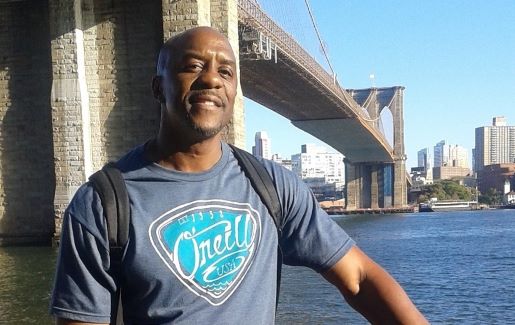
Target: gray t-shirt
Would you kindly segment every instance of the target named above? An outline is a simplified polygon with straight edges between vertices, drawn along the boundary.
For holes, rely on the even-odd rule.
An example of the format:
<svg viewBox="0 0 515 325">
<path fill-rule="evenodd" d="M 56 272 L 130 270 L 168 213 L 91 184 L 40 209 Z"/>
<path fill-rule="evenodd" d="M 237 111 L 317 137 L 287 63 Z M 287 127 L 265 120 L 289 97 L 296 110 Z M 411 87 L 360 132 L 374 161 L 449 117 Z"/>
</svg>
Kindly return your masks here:
<svg viewBox="0 0 515 325">
<path fill-rule="evenodd" d="M 123 260 L 121 283 L 126 324 L 261 324 L 273 324 L 275 316 L 277 249 L 279 240 L 284 264 L 308 266 L 319 273 L 333 266 L 354 244 L 347 234 L 319 207 L 310 190 L 291 172 L 270 161 L 262 160 L 276 184 L 284 216 L 283 235 L 278 239 L 275 224 L 226 144 L 222 144 L 222 157 L 210 170 L 200 173 L 187 173 L 166 169 L 143 158 L 144 145 L 132 150 L 118 162 L 127 184 L 131 207 L 130 237 Z M 50 309 L 55 316 L 88 322 L 109 323 L 111 294 L 116 291 L 116 284 L 109 272 L 109 249 L 105 221 L 99 196 L 88 182 L 79 189 L 65 213 L 55 282 Z"/>
</svg>

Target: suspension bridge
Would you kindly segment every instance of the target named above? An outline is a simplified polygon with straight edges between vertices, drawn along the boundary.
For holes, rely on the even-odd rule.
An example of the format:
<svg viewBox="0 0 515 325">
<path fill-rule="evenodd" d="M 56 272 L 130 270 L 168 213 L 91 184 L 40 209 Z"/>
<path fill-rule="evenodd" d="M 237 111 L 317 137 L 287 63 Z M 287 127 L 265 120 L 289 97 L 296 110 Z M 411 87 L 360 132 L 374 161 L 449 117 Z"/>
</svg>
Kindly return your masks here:
<svg viewBox="0 0 515 325">
<path fill-rule="evenodd" d="M 378 88 L 345 90 L 340 86 L 315 20 L 307 0 L 294 2 L 298 6 L 304 8 L 304 14 L 297 8 L 292 15 L 292 2 L 259 2 L 248 0 L 238 0 L 238 18 L 241 82 L 244 95 L 286 117 L 296 126 L 320 139 L 345 155 L 346 159 L 346 209 L 406 207 L 406 178 L 403 130 L 403 87 Z M 381 113 L 384 108 L 391 110 L 393 118 L 393 144 L 389 143 L 382 127 Z M 317 49 L 322 49 L 322 60 L 329 69 L 325 69 L 306 48 Z M 307 44 L 317 44 L 304 47 L 286 29 L 288 25 Z M 281 26 L 271 17 L 275 13 L 275 17 L 285 17 L 290 20 Z M 302 25 L 302 17 L 310 21 Z M 263 8 L 268 6 L 270 15 Z"/>
</svg>

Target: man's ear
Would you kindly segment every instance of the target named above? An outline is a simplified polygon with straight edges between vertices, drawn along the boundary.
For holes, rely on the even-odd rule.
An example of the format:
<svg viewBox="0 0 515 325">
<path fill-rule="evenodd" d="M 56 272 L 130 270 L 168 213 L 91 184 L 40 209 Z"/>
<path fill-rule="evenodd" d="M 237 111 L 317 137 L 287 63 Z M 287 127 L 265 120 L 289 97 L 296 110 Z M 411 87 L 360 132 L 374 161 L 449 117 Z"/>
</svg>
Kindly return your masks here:
<svg viewBox="0 0 515 325">
<path fill-rule="evenodd" d="M 154 76 L 152 82 L 152 89 L 154 97 L 157 100 L 161 103 L 165 103 L 165 98 L 162 87 L 162 77 L 160 76 Z"/>
</svg>

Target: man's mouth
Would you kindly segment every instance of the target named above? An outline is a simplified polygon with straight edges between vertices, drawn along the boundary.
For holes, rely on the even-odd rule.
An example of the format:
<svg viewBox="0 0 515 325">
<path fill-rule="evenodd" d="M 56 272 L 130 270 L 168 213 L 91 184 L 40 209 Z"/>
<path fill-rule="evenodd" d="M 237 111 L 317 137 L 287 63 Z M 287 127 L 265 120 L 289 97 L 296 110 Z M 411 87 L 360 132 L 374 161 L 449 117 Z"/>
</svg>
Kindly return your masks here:
<svg viewBox="0 0 515 325">
<path fill-rule="evenodd" d="M 214 107 L 222 107 L 223 105 L 223 101 L 217 96 L 211 95 L 207 95 L 201 94 L 203 95 L 197 95 L 191 96 L 189 100 L 190 104 L 195 105 L 193 104 L 198 104 L 209 107 L 209 106 Z"/>
</svg>

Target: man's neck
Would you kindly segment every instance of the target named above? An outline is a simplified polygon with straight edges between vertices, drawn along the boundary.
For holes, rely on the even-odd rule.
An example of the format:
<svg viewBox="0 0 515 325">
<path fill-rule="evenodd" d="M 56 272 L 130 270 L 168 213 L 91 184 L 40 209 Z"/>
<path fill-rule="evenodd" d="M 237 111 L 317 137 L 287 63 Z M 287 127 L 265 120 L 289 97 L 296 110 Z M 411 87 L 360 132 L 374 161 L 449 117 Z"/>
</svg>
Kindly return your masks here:
<svg viewBox="0 0 515 325">
<path fill-rule="evenodd" d="M 221 136 L 218 135 L 208 139 L 190 144 L 184 144 L 170 141 L 159 136 L 150 141 L 145 151 L 145 155 L 147 159 L 153 161 L 166 168 L 184 172 L 197 173 L 211 169 L 220 159 L 222 154 L 221 140 Z"/>
</svg>

